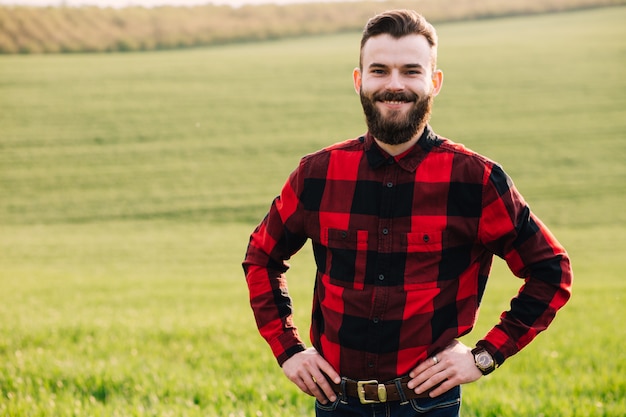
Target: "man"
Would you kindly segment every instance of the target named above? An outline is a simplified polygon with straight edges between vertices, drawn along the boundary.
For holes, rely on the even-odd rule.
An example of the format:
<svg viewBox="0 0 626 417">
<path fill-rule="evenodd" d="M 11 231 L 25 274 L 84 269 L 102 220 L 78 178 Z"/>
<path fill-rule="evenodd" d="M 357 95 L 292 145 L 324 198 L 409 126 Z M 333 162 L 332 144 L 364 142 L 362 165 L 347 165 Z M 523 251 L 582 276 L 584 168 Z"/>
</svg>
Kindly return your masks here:
<svg viewBox="0 0 626 417">
<path fill-rule="evenodd" d="M 433 100 L 442 87 L 443 73 L 436 69 L 437 37 L 434 28 L 417 12 L 396 9 L 374 17 L 366 24 L 361 43 L 360 66 L 353 71 L 354 86 L 361 99 L 369 131 L 364 136 L 334 145 L 303 158 L 274 201 L 267 216 L 253 232 L 243 264 L 258 328 L 268 343 L 287 377 L 306 393 L 316 398 L 316 415 L 458 416 L 460 406 L 460 385 L 487 375 L 546 328 L 571 295 L 572 270 L 565 250 L 529 208 L 504 171 L 494 162 L 434 133 L 428 124 Z M 512 273 L 526 281 L 497 325 L 472 349 L 456 340 L 473 328 L 494 254 L 505 259 Z M 311 238 L 317 268 L 310 335 L 313 347 L 307 349 L 292 320 L 292 309 L 285 277 L 287 261 Z"/>
</svg>

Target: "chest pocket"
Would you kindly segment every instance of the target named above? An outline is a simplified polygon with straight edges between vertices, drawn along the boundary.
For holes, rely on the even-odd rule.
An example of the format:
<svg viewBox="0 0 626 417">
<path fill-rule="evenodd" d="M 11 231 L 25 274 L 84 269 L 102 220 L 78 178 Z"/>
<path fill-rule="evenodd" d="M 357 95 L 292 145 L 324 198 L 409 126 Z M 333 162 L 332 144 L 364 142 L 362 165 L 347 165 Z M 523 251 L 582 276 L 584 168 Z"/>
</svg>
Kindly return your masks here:
<svg viewBox="0 0 626 417">
<path fill-rule="evenodd" d="M 368 231 L 364 230 L 343 230 L 330 228 L 326 228 L 322 230 L 321 243 L 326 249 L 324 259 L 325 266 L 319 270 L 326 271 L 331 283 L 345 287 L 360 290 L 364 288 L 366 264 L 368 249 Z"/>
<path fill-rule="evenodd" d="M 445 235 L 443 231 L 439 230 L 423 231 L 407 233 L 405 237 L 407 256 L 405 267 L 405 290 L 425 288 L 436 286 L 439 273 L 439 268 L 442 257 L 442 253 Z"/>
</svg>

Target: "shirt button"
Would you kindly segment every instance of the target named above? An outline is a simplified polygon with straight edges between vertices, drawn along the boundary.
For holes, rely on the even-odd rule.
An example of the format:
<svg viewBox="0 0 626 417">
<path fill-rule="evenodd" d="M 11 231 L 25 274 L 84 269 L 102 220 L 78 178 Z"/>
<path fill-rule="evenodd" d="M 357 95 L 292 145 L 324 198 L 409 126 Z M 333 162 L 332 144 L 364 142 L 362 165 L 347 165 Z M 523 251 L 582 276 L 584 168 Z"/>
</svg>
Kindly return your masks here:
<svg viewBox="0 0 626 417">
<path fill-rule="evenodd" d="M 393 183 L 391 182 L 389 182 L 386 184 L 387 188 L 391 188 L 393 187 Z"/>
<path fill-rule="evenodd" d="M 390 232 L 389 231 L 387 228 L 384 228 L 382 231 L 383 234 L 386 235 Z"/>
<path fill-rule="evenodd" d="M 427 241 L 428 243 L 430 239 L 428 235 L 424 235 L 423 237 L 423 241 L 427 243 Z"/>
<path fill-rule="evenodd" d="M 376 318 L 373 318 L 373 322 L 376 324 L 380 323 L 379 322 L 379 318 L 378 317 L 374 317 Z"/>
<path fill-rule="evenodd" d="M 341 237 L 344 238 L 348 237 L 347 236 L 347 232 L 343 231 L 341 233 Z"/>
<path fill-rule="evenodd" d="M 385 277 L 383 274 L 380 274 L 378 277 L 379 280 L 382 281 L 386 278 Z"/>
</svg>

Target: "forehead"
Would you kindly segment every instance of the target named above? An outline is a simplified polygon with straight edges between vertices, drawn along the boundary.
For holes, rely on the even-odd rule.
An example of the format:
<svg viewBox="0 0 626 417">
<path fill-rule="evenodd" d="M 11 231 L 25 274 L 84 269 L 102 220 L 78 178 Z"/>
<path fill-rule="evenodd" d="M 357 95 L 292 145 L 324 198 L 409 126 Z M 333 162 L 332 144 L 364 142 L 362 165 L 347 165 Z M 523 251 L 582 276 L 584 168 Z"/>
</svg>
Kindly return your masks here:
<svg viewBox="0 0 626 417">
<path fill-rule="evenodd" d="M 423 35 L 413 34 L 405 36 L 399 38 L 395 38 L 388 34 L 381 34 L 368 39 L 362 50 L 362 66 L 366 68 L 373 63 L 391 66 L 403 66 L 409 64 L 418 64 L 426 68 L 430 68 L 432 56 L 431 51 L 431 47 L 427 40 Z"/>
</svg>

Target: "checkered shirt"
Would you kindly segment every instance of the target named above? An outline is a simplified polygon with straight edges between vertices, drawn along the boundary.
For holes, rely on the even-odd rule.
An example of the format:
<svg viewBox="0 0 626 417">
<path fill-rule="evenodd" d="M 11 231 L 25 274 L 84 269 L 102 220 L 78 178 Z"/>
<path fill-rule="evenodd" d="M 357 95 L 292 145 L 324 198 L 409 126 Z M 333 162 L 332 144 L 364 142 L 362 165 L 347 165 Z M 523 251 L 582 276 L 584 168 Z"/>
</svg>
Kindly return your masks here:
<svg viewBox="0 0 626 417">
<path fill-rule="evenodd" d="M 566 303 L 571 293 L 572 271 L 567 253 L 550 232 L 532 212 L 501 167 L 488 159 L 435 134 L 428 126 L 415 147 L 400 158 L 391 157 L 378 147 L 370 134 L 334 145 L 304 157 L 272 204 L 268 214 L 252 233 L 243 265 L 258 329 L 269 344 L 279 364 L 306 347 L 292 319 L 292 303 L 287 290 L 286 272 L 289 260 L 310 238 L 317 270 L 314 292 L 310 336 L 313 345 L 343 377 L 388 380 L 405 375 L 420 362 L 471 330 L 475 323 L 494 255 L 505 259 L 512 273 L 525 281 L 508 310 L 502 314 L 499 322 L 478 343 L 486 348 L 499 364 L 525 346 L 553 320 L 558 309 Z"/>
</svg>

